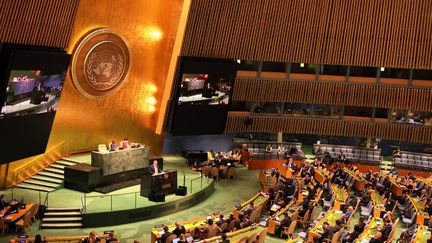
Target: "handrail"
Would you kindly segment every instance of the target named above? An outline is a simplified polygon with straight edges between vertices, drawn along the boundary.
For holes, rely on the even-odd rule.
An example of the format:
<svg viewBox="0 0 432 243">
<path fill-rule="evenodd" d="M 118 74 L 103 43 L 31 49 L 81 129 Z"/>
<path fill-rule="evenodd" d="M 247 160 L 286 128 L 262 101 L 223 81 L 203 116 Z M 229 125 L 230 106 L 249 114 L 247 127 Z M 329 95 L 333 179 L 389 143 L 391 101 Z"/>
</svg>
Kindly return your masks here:
<svg viewBox="0 0 432 243">
<path fill-rule="evenodd" d="M 51 192 L 47 192 L 45 199 L 43 203 L 43 205 L 47 208 L 48 208 L 48 204 L 49 200 L 48 201 L 49 193 Z"/>
<path fill-rule="evenodd" d="M 16 168 L 11 174 L 15 174 L 15 180 L 11 186 L 13 186 L 25 180 L 44 169 L 46 167 L 52 164 L 57 160 L 62 157 L 63 153 L 61 151 L 65 146 L 65 142 L 61 142 L 51 148 L 43 154 L 35 157 L 24 164 Z M 22 178 L 21 175 L 23 172 L 24 176 Z"/>
<path fill-rule="evenodd" d="M 196 179 L 201 179 L 201 190 L 202 188 L 202 180 L 203 176 L 201 172 L 201 175 L 195 178 L 191 179 L 190 193 L 193 193 L 193 181 L 198 180 Z"/>
<path fill-rule="evenodd" d="M 84 192 L 84 202 L 83 199 L 83 194 L 80 194 L 81 211 L 81 213 L 85 213 L 86 209 L 85 200 L 86 202 L 85 198 L 86 196 Z"/>
</svg>

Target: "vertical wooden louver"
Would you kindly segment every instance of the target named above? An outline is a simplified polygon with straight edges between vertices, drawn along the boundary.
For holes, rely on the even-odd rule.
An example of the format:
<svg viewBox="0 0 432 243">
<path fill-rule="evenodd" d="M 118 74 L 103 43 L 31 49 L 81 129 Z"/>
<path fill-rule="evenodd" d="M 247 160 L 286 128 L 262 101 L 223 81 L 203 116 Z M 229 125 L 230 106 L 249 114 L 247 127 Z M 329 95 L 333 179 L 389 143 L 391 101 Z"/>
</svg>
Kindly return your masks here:
<svg viewBox="0 0 432 243">
<path fill-rule="evenodd" d="M 193 0 L 191 6 L 181 55 L 188 56 L 215 57 L 248 60 L 315 63 L 324 64 L 425 69 L 432 69 L 432 0 L 418 0 L 412 1 L 400 0 L 291 0 Z"/>
<path fill-rule="evenodd" d="M 76 12 L 79 4 L 79 0 L 0 0 L 0 42 L 9 43 L 44 46 L 61 48 L 65 49 L 68 45 L 75 18 Z"/>
<path fill-rule="evenodd" d="M 432 111 L 432 89 L 382 86 L 358 84 L 310 82 L 300 81 L 274 80 L 267 80 L 261 79 L 259 80 L 237 79 L 232 95 L 233 101 L 274 102 L 305 103 L 314 104 L 322 104 L 344 106 L 373 107 L 419 111 L 423 111 L 427 112 Z"/>
<path fill-rule="evenodd" d="M 304 117 L 288 117 L 252 116 L 252 124 L 245 124 L 245 118 L 251 116 L 245 116 L 229 115 L 226 125 L 225 132 L 239 132 L 262 133 L 275 133 L 280 132 L 291 134 L 327 135 L 338 136 L 363 137 L 374 137 L 392 140 L 431 144 L 432 142 L 432 129 L 425 126 L 410 126 L 397 124 L 377 123 L 354 121 L 350 121 L 326 119 L 316 119 Z"/>
</svg>

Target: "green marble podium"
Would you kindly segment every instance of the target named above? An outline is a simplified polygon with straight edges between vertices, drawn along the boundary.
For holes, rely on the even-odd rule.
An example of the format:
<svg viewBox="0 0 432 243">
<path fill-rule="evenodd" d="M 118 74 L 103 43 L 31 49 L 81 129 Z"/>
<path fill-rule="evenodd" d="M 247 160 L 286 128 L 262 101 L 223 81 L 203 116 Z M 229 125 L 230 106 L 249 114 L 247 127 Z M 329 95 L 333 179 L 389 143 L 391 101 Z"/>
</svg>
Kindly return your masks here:
<svg viewBox="0 0 432 243">
<path fill-rule="evenodd" d="M 146 146 L 142 146 L 137 148 L 131 148 L 120 150 L 105 152 L 92 151 L 91 156 L 91 165 L 94 167 L 98 167 L 102 168 L 102 176 L 109 175 L 144 168 L 149 166 L 148 160 L 150 156 L 150 148 Z"/>
</svg>

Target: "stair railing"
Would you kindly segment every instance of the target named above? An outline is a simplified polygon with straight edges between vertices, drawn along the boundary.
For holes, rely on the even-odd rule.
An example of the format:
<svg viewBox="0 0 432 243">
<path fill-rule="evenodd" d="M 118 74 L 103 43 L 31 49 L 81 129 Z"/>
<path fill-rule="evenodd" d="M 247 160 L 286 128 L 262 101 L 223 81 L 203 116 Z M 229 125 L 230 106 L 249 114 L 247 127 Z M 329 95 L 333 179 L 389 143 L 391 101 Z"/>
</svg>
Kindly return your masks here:
<svg viewBox="0 0 432 243">
<path fill-rule="evenodd" d="M 15 175 L 10 183 L 12 186 L 24 181 L 28 179 L 32 176 L 36 174 L 57 161 L 59 159 L 66 154 L 65 150 L 65 142 L 61 142 L 48 150 L 45 154 L 41 155 L 29 160 L 10 173 Z"/>
<path fill-rule="evenodd" d="M 49 193 L 51 192 L 47 192 L 47 193 L 44 200 L 43 205 L 44 206 L 47 208 L 48 208 L 49 198 Z M 40 197 L 40 192 L 42 191 L 39 191 L 39 199 Z"/>
<path fill-rule="evenodd" d="M 83 194 L 80 194 L 81 211 L 82 214 L 86 212 L 86 195 L 85 192 L 83 197 Z"/>
</svg>

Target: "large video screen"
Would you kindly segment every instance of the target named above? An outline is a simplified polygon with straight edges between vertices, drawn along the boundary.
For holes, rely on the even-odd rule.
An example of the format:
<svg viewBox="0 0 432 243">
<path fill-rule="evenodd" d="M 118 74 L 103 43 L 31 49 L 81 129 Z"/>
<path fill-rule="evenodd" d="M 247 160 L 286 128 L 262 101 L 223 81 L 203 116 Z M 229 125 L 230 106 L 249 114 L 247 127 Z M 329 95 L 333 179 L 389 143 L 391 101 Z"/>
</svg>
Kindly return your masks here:
<svg viewBox="0 0 432 243">
<path fill-rule="evenodd" d="M 1 135 L 0 144 L 0 163 L 5 163 L 40 154 L 45 152 L 46 147 L 51 130 L 69 64 L 70 56 L 64 51 L 50 48 L 13 45 L 2 45 L 0 51 L 0 131 Z"/>
<path fill-rule="evenodd" d="M 169 117 L 169 132 L 173 135 L 219 134 L 224 132 L 227 113 L 229 108 L 231 91 L 233 87 L 237 69 L 237 63 L 233 60 L 184 57 L 180 57 L 178 62 L 175 82 L 175 86 L 173 92 L 171 109 Z"/>
<path fill-rule="evenodd" d="M 0 118 L 15 116 L 20 116 L 55 111 L 57 108 L 66 74 L 66 72 L 55 74 L 45 74 L 43 70 L 11 70 L 10 72 L 8 84 L 6 88 L 6 99 L 0 113 Z"/>
</svg>

